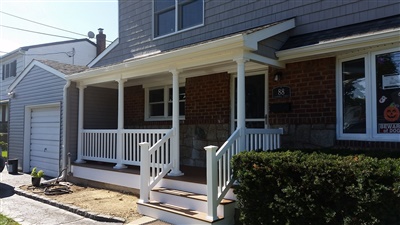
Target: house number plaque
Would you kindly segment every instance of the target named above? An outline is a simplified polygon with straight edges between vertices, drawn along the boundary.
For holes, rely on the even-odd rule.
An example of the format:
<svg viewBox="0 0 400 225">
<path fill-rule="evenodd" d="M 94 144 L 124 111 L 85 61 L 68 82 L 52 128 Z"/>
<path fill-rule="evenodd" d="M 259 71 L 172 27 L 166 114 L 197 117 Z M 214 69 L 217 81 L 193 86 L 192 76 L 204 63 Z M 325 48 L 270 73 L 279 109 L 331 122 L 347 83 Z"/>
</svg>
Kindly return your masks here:
<svg viewBox="0 0 400 225">
<path fill-rule="evenodd" d="M 273 88 L 272 93 L 272 97 L 275 98 L 287 98 L 291 96 L 291 90 L 290 88 L 285 86 L 280 86 L 282 87 L 277 87 Z"/>
</svg>

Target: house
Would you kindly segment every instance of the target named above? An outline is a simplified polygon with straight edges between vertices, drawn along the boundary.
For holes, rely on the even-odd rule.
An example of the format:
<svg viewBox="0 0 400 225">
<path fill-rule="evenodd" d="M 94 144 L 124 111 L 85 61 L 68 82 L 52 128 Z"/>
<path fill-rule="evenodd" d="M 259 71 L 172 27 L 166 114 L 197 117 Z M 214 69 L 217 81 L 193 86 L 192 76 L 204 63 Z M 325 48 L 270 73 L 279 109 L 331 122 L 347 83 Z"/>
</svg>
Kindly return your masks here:
<svg viewBox="0 0 400 225">
<path fill-rule="evenodd" d="M 13 93 L 9 93 L 7 90 L 10 85 L 22 72 L 30 63 L 33 59 L 42 60 L 54 60 L 63 63 L 86 66 L 88 64 L 96 57 L 96 44 L 87 39 L 79 39 L 75 40 L 57 42 L 21 47 L 0 57 L 0 72 L 1 76 L 0 89 L 0 133 L 4 133 L 2 137 L 7 142 L 8 123 L 9 117 L 9 97 L 12 97 Z"/>
<path fill-rule="evenodd" d="M 61 158 L 61 149 L 66 147 L 69 148 L 69 137 L 65 137 L 66 130 L 74 126 L 65 124 L 69 115 L 74 115 L 73 111 L 70 114 L 64 103 L 67 101 L 65 93 L 70 84 L 65 78 L 66 75 L 82 71 L 88 68 L 85 66 L 71 65 L 48 60 L 32 60 L 31 62 L 14 81 L 9 88 L 9 92 L 16 93 L 9 99 L 10 110 L 11 114 L 9 124 L 9 154 L 11 158 L 18 158 L 23 172 L 30 172 L 34 166 L 45 171 L 47 176 L 58 177 L 63 168 L 67 165 Z"/>
<path fill-rule="evenodd" d="M 235 197 L 230 188 L 233 182 L 229 162 L 232 156 L 241 151 L 257 149 L 269 150 L 279 148 L 371 148 L 400 150 L 399 120 L 400 24 L 399 3 L 390 1 L 250 1 L 119 1 L 119 43 L 88 70 L 66 76 L 73 85 L 68 89 L 73 96 L 68 108 L 78 113 L 68 124 L 77 124 L 77 130 L 71 130 L 67 135 L 77 137 L 67 150 L 73 162 L 71 168 L 72 178 L 140 189 L 140 201 L 138 207 L 141 213 L 177 224 L 233 224 L 234 202 Z M 196 180 L 198 174 L 208 175 L 206 180 Z"/>
</svg>

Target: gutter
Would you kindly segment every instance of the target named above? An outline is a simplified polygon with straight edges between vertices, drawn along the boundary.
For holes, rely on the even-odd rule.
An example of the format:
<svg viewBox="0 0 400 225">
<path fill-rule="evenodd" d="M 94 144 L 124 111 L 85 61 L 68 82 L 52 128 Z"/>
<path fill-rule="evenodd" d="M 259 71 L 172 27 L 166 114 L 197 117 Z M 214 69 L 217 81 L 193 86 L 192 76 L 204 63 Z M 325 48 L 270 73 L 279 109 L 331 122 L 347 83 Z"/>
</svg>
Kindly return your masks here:
<svg viewBox="0 0 400 225">
<path fill-rule="evenodd" d="M 69 170 L 67 162 L 67 157 L 69 154 L 67 156 L 66 145 L 66 133 L 67 129 L 66 129 L 67 109 L 67 91 L 71 83 L 68 79 L 63 89 L 63 93 L 62 112 L 62 127 L 63 125 L 62 134 L 62 147 L 61 151 L 62 163 L 62 169 L 59 177 L 55 178 L 42 182 L 42 183 L 46 184 L 54 182 L 61 181 L 65 180 L 67 176 L 67 173 Z"/>
</svg>

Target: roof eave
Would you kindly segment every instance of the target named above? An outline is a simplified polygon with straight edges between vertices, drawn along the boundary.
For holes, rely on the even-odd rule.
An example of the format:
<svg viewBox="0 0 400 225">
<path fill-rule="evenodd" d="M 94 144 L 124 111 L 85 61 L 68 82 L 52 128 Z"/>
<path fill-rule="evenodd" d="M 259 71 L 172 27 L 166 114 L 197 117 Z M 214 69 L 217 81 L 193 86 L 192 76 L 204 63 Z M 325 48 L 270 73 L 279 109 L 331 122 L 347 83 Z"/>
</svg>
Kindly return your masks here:
<svg viewBox="0 0 400 225">
<path fill-rule="evenodd" d="M 327 42 L 317 43 L 319 44 L 305 46 L 296 48 L 278 51 L 277 50 L 276 55 L 280 61 L 285 61 L 283 62 L 292 61 L 313 57 L 317 57 L 323 55 L 335 55 L 340 52 L 349 51 L 362 48 L 399 42 L 400 29 L 395 29 L 393 30 L 383 31 L 379 33 L 371 34 L 367 34 L 359 36 L 355 36 L 338 40 L 334 40 Z"/>
</svg>

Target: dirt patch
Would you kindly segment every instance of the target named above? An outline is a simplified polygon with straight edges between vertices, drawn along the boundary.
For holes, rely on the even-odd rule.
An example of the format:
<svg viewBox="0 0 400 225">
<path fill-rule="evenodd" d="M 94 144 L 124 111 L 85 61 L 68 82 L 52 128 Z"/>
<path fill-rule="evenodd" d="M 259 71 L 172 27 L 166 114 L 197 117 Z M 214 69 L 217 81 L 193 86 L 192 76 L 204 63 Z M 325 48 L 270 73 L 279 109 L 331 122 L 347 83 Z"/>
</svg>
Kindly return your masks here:
<svg viewBox="0 0 400 225">
<path fill-rule="evenodd" d="M 126 224 L 142 217 L 137 211 L 137 205 L 138 197 L 129 193 L 124 193 L 103 189 L 79 186 L 69 183 L 60 183 L 65 186 L 56 186 L 52 189 L 48 189 L 46 190 L 44 186 L 36 187 L 25 185 L 20 187 L 20 189 L 44 196 L 47 198 L 55 200 L 62 203 L 73 205 L 86 210 L 103 214 L 123 218 L 126 220 Z M 67 192 L 71 191 L 70 193 L 62 194 L 54 194 L 58 192 Z M 50 194 L 52 195 L 47 195 L 44 193 Z"/>
</svg>

